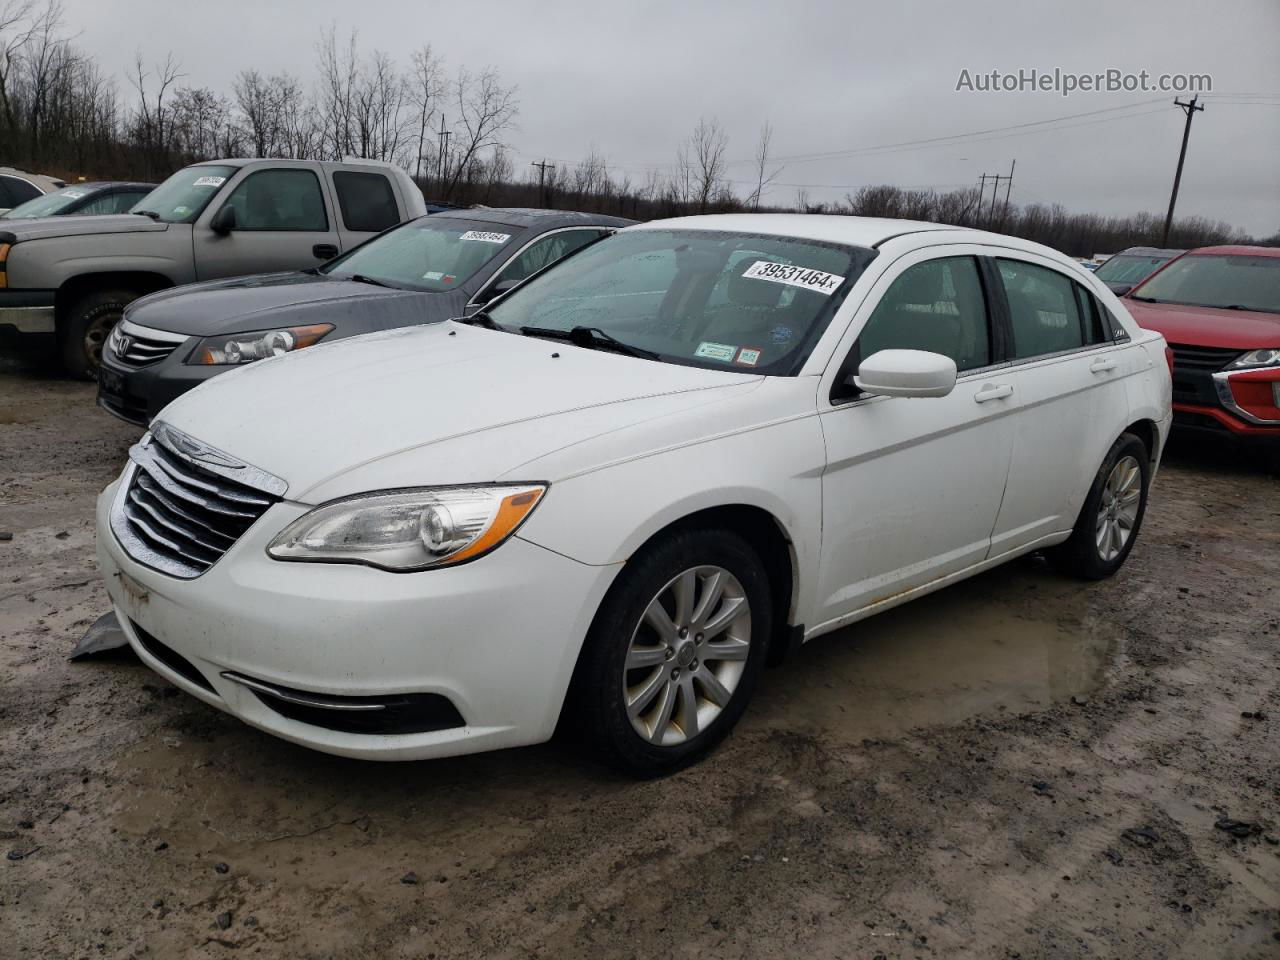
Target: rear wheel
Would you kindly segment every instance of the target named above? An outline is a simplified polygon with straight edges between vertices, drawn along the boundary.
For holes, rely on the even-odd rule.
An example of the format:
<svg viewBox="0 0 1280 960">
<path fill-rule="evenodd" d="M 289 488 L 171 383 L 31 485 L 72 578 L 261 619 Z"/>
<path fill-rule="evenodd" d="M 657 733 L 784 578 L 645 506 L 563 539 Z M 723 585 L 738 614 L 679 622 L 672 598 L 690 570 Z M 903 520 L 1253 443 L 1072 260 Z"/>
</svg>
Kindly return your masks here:
<svg viewBox="0 0 1280 960">
<path fill-rule="evenodd" d="M 674 771 L 704 756 L 729 732 L 744 711 L 764 663 L 772 615 L 766 570 L 750 545 L 729 530 L 684 530 L 648 547 L 630 561 L 596 614 L 575 679 L 574 699 L 581 724 L 605 759 L 634 776 L 649 777 Z"/>
<path fill-rule="evenodd" d="M 125 306 L 139 295 L 135 292 L 121 289 L 91 292 L 73 303 L 59 326 L 60 348 L 64 370 L 71 376 L 82 379 L 94 379 L 101 362 L 102 349 L 112 329 L 122 317 Z"/>
<path fill-rule="evenodd" d="M 1050 560 L 1061 572 L 1086 579 L 1102 579 L 1116 573 L 1134 546 L 1145 513 L 1150 475 L 1150 457 L 1143 440 L 1126 432 L 1115 442 L 1100 467 L 1079 515 L 1070 539 L 1046 552 Z"/>
</svg>

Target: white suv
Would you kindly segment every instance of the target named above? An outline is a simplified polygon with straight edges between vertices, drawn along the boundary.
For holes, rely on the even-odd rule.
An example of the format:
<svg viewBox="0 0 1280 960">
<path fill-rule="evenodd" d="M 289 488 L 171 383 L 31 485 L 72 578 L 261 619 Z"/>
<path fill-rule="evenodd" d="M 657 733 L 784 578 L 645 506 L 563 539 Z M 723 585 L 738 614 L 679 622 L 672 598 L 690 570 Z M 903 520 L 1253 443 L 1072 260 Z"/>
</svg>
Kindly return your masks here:
<svg viewBox="0 0 1280 960">
<path fill-rule="evenodd" d="M 169 405 L 99 502 L 99 558 L 121 623 L 142 660 L 191 694 L 275 735 L 331 753 L 378 759 L 417 759 L 533 743 L 549 738 L 566 708 L 613 761 L 642 776 L 675 769 L 709 750 L 740 717 L 767 657 L 1027 552 L 1043 549 L 1064 572 L 1094 579 L 1115 573 L 1133 547 L 1170 420 L 1170 376 L 1163 338 L 1137 327 L 1105 285 L 1055 251 L 1004 236 L 911 222 L 838 217 L 743 215 L 661 221 L 626 229 L 577 253 L 466 320 L 372 334 L 258 363 L 213 380 Z"/>
</svg>

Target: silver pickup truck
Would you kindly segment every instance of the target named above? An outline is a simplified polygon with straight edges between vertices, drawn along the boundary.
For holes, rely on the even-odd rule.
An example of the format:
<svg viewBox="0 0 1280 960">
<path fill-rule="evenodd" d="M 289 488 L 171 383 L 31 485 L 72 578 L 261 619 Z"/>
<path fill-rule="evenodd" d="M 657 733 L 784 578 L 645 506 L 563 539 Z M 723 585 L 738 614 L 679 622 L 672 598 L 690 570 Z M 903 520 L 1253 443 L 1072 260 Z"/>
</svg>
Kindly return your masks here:
<svg viewBox="0 0 1280 960">
<path fill-rule="evenodd" d="M 0 222 L 0 325 L 25 334 L 56 334 L 63 365 L 70 375 L 94 377 L 104 341 L 129 301 L 156 290 L 196 281 L 317 266 L 392 225 L 425 214 L 423 195 L 406 174 L 394 165 L 367 160 L 323 161 L 232 159 L 193 164 L 172 175 L 126 214 Z"/>
</svg>

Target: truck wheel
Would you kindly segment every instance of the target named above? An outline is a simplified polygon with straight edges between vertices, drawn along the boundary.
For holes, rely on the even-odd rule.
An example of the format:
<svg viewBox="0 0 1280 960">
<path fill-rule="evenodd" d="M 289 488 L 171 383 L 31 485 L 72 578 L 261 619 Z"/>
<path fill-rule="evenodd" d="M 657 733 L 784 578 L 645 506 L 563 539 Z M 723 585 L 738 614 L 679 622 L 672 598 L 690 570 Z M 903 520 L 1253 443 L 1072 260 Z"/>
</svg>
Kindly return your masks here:
<svg viewBox="0 0 1280 960">
<path fill-rule="evenodd" d="M 71 376 L 81 379 L 95 379 L 101 361 L 102 349 L 111 330 L 121 318 L 126 305 L 139 296 L 136 292 L 123 289 L 90 292 L 72 304 L 59 326 L 60 348 L 64 370 Z"/>
</svg>

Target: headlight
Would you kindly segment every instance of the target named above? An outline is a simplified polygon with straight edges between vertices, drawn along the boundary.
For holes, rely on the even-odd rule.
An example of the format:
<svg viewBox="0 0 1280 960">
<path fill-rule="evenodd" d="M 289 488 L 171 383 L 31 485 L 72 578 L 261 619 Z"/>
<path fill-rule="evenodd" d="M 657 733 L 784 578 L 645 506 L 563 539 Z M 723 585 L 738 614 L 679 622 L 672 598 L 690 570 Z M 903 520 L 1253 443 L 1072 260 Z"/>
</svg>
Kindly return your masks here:
<svg viewBox="0 0 1280 960">
<path fill-rule="evenodd" d="M 284 529 L 269 546 L 267 552 L 274 559 L 363 564 L 393 571 L 411 571 L 456 564 L 484 555 L 508 539 L 531 513 L 547 488 L 545 484 L 504 485 L 413 489 L 360 495 L 334 501 L 311 510 Z"/>
<path fill-rule="evenodd" d="M 199 365 L 236 365 L 276 356 L 313 345 L 335 328 L 331 324 L 316 324 L 255 332 L 223 335 L 202 339 L 186 362 Z"/>
<path fill-rule="evenodd" d="M 1244 369 L 1276 365 L 1280 365 L 1280 348 L 1264 348 L 1251 351 L 1242 355 L 1229 365 L 1229 369 Z"/>
</svg>

